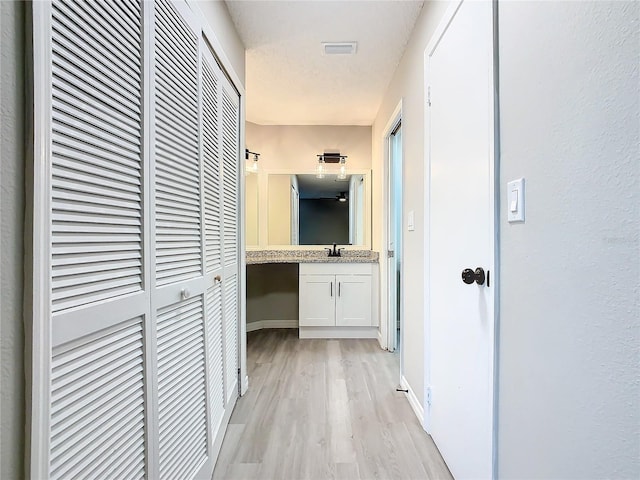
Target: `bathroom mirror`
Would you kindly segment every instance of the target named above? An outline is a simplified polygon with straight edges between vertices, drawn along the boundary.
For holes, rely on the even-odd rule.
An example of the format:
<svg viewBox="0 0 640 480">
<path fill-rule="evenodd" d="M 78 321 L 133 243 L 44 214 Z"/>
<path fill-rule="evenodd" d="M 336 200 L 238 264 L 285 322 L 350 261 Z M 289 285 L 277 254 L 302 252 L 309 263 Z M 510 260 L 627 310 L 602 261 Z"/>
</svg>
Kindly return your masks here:
<svg viewBox="0 0 640 480">
<path fill-rule="evenodd" d="M 246 227 L 245 232 L 246 245 L 258 245 L 259 241 L 259 210 L 258 187 L 258 174 L 255 172 L 251 172 L 247 171 L 245 178 L 245 223 Z"/>
<path fill-rule="evenodd" d="M 370 248 L 370 192 L 368 171 L 352 171 L 342 180 L 337 175 L 328 173 L 322 178 L 317 178 L 314 172 L 260 172 L 256 181 L 247 175 L 246 192 L 247 199 L 246 216 L 247 248 L 313 248 L 313 246 L 325 246 L 335 243 L 342 245 L 350 245 L 366 248 Z M 253 215 L 254 199 L 257 199 L 258 215 Z M 258 229 L 257 239 L 253 232 Z"/>
</svg>

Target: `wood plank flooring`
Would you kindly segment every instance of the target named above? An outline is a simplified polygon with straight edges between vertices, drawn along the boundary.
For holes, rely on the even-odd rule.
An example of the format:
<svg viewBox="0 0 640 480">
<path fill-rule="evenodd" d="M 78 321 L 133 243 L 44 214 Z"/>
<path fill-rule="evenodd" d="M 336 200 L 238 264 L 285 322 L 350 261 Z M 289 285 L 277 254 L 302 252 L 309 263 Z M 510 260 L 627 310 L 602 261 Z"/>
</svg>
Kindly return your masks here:
<svg viewBox="0 0 640 480">
<path fill-rule="evenodd" d="M 394 391 L 398 384 L 398 356 L 381 350 L 376 340 L 299 340 L 296 329 L 251 331 L 247 339 L 247 363 L 250 380 L 248 393 L 239 399 L 231 418 L 214 473 L 214 479 L 244 480 L 359 479 L 448 479 L 452 478 L 433 441 L 422 429 L 404 394 Z"/>
</svg>

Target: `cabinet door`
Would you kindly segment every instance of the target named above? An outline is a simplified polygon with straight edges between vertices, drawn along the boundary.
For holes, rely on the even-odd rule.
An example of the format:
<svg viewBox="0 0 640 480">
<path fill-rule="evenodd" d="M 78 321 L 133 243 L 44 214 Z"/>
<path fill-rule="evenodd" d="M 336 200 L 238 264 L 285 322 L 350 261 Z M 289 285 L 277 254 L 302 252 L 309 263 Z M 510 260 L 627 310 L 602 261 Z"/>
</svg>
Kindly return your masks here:
<svg viewBox="0 0 640 480">
<path fill-rule="evenodd" d="M 335 298 L 336 294 L 335 275 L 301 275 L 299 287 L 300 314 L 299 323 L 300 326 L 335 326 Z"/>
<path fill-rule="evenodd" d="M 336 305 L 336 326 L 371 326 L 371 276 L 336 275 L 337 290 Z"/>
</svg>

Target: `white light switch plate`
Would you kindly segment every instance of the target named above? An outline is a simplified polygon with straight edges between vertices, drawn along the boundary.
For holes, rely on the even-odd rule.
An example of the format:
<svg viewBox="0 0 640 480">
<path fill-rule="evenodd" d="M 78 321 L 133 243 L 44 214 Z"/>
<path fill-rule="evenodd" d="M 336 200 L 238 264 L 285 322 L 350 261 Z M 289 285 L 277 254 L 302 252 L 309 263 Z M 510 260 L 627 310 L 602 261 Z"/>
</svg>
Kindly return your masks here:
<svg viewBox="0 0 640 480">
<path fill-rule="evenodd" d="M 408 231 L 414 231 L 415 229 L 414 215 L 414 211 L 413 210 L 408 212 L 407 221 L 407 227 Z"/>
<path fill-rule="evenodd" d="M 507 188 L 507 205 L 508 223 L 525 222 L 525 193 L 524 178 L 519 178 L 521 179 L 514 180 L 508 183 Z"/>
</svg>

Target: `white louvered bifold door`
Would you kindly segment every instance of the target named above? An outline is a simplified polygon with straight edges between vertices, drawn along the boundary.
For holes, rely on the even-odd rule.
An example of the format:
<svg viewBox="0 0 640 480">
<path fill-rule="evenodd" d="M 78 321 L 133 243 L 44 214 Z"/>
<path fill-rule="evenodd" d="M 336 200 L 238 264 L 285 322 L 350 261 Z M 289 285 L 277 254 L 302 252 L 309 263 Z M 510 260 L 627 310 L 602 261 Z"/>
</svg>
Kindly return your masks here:
<svg viewBox="0 0 640 480">
<path fill-rule="evenodd" d="M 222 237 L 221 144 L 222 135 L 219 118 L 220 111 L 219 102 L 221 71 L 208 47 L 203 41 L 201 45 L 202 59 L 202 161 L 204 172 L 205 261 L 206 295 L 206 317 L 207 331 L 210 428 L 213 443 L 222 431 L 225 414 L 223 347 L 222 302 Z"/>
<path fill-rule="evenodd" d="M 239 96 L 226 77 L 222 77 L 220 83 L 221 91 L 220 116 L 223 139 L 222 144 L 223 231 L 222 254 L 224 281 L 222 295 L 223 299 L 225 380 L 225 398 L 227 403 L 233 403 L 237 397 L 239 376 L 238 370 L 239 292 L 239 234 L 240 230 L 239 221 L 239 161 L 240 157 L 239 134 Z"/>
<path fill-rule="evenodd" d="M 36 164 L 41 212 L 36 220 L 41 227 L 33 233 L 46 253 L 38 260 L 48 268 L 48 288 L 42 293 L 43 317 L 33 321 L 40 340 L 35 346 L 41 359 L 34 368 L 47 370 L 38 374 L 48 379 L 33 396 L 40 402 L 41 423 L 31 435 L 35 438 L 30 469 L 34 478 L 142 478 L 148 473 L 145 460 L 146 440 L 145 326 L 148 319 L 149 295 L 145 289 L 148 279 L 144 248 L 146 215 L 144 203 L 144 148 L 143 115 L 144 95 L 142 6 L 137 2 L 85 2 L 58 0 L 34 5 L 34 28 L 39 36 L 36 48 L 47 61 L 37 64 L 38 80 L 47 79 L 38 93 L 39 125 L 37 139 L 50 141 L 38 146 Z"/>
<path fill-rule="evenodd" d="M 201 165 L 200 125 L 201 121 L 199 33 L 196 21 L 185 4 L 159 0 L 154 3 L 154 126 L 154 158 L 155 282 L 152 294 L 152 309 L 156 314 L 157 346 L 158 479 L 177 479 L 206 478 L 211 476 L 214 464 L 210 452 L 207 387 L 207 357 L 205 311 L 206 295 L 204 271 L 204 252 L 203 172 Z"/>
<path fill-rule="evenodd" d="M 224 431 L 237 396 L 238 363 L 238 199 L 239 133 L 238 97 L 202 37 L 202 21 L 185 1 L 100 0 L 33 2 L 34 78 L 33 271 L 30 419 L 28 477 L 33 478 L 72 479 L 210 479 Z"/>
</svg>

